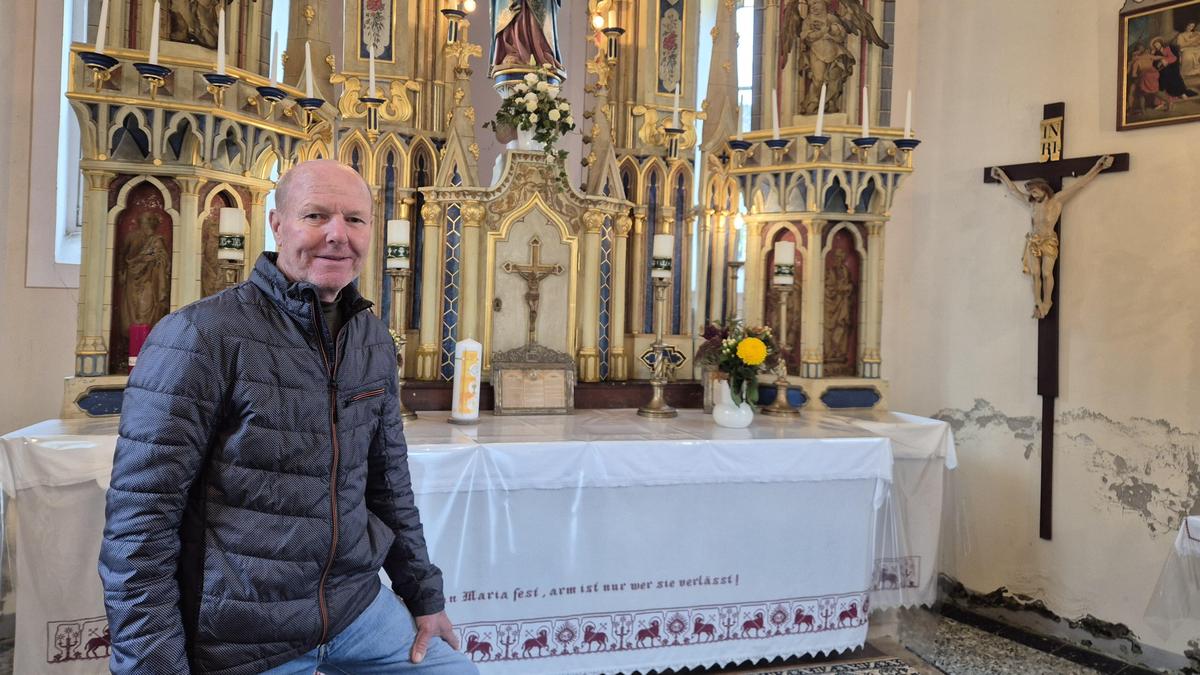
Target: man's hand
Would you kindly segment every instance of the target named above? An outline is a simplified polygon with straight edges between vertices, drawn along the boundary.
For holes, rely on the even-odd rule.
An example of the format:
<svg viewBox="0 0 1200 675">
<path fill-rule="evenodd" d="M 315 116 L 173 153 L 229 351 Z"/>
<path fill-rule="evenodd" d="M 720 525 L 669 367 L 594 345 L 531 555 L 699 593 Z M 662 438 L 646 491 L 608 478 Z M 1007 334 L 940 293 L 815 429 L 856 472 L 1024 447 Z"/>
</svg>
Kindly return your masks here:
<svg viewBox="0 0 1200 675">
<path fill-rule="evenodd" d="M 417 632 L 410 655 L 411 661 L 415 664 L 422 662 L 425 656 L 430 640 L 435 637 L 440 637 L 456 651 L 460 648 L 459 641 L 453 630 L 452 624 L 445 611 L 434 614 L 415 617 Z"/>
</svg>

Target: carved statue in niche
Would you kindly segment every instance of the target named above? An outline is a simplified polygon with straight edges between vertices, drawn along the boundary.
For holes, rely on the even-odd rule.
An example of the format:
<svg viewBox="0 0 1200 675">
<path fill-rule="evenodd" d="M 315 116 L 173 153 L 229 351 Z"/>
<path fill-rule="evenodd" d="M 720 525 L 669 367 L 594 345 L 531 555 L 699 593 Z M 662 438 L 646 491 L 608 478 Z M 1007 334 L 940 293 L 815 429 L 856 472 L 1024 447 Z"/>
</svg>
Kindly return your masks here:
<svg viewBox="0 0 1200 675">
<path fill-rule="evenodd" d="M 220 198 L 216 198 L 205 216 L 202 227 L 201 290 L 202 297 L 206 297 L 225 289 L 218 258 L 219 228 L 220 209 L 227 204 Z"/>
<path fill-rule="evenodd" d="M 563 67 L 559 47 L 557 19 L 562 0 L 493 0 L 492 13 L 493 21 L 492 26 L 493 40 L 491 61 L 493 72 L 501 71 L 507 68 L 529 66 L 531 61 L 537 66 L 548 63 L 553 69 L 563 72 Z"/>
<path fill-rule="evenodd" d="M 143 212 L 138 216 L 135 228 L 127 235 L 120 253 L 117 282 L 122 288 L 121 320 L 124 327 L 136 324 L 153 325 L 169 311 L 171 253 L 162 235 L 157 232 L 160 222 L 160 215 L 154 212 Z"/>
<path fill-rule="evenodd" d="M 854 284 L 850 268 L 846 260 L 846 251 L 836 247 L 832 252 L 832 263 L 827 265 L 825 275 L 824 318 L 824 348 L 825 376 L 834 376 L 850 374 L 850 341 L 852 328 Z"/>
<path fill-rule="evenodd" d="M 211 49 L 216 49 L 218 40 L 218 12 L 221 5 L 230 5 L 233 0 L 168 0 L 165 5 L 167 19 L 166 34 L 168 40 L 179 42 L 192 43 Z"/>
<path fill-rule="evenodd" d="M 827 86 L 826 113 L 845 112 L 844 85 L 853 72 L 856 60 L 847 43 L 850 34 L 862 35 L 872 44 L 885 48 L 890 47 L 875 30 L 873 17 L 857 2 L 836 2 L 832 11 L 829 0 L 785 0 L 780 11 L 778 73 L 782 73 L 792 52 L 796 53 L 799 75 L 807 81 L 800 109 L 801 114 L 809 115 L 817 113 L 822 85 Z"/>
</svg>

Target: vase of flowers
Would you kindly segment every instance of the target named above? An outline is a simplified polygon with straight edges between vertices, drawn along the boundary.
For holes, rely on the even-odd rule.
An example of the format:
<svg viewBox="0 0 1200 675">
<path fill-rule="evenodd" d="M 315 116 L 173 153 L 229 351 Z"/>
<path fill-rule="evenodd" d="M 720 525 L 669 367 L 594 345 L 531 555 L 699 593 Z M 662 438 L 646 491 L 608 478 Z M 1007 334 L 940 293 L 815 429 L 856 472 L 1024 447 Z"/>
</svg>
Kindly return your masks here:
<svg viewBox="0 0 1200 675">
<path fill-rule="evenodd" d="M 555 156 L 561 164 L 565 160 L 566 152 L 555 148 L 557 142 L 565 134 L 575 128 L 570 104 L 562 97 L 558 76 L 545 64 L 533 72 L 526 73 L 521 81 L 504 87 L 507 94 L 504 98 L 494 120 L 483 124 L 496 132 L 498 138 L 521 150 L 544 151 Z M 516 131 L 515 141 L 512 135 L 512 130 Z"/>
<path fill-rule="evenodd" d="M 698 363 L 715 365 L 720 374 L 718 395 L 714 400 L 713 416 L 716 423 L 722 426 L 744 427 L 753 419 L 753 407 L 758 401 L 758 373 L 762 370 L 771 368 L 779 361 L 778 349 L 770 329 L 766 327 L 747 328 L 739 321 L 732 321 L 722 325 L 710 324 L 703 333 L 704 342 L 695 354 Z"/>
</svg>

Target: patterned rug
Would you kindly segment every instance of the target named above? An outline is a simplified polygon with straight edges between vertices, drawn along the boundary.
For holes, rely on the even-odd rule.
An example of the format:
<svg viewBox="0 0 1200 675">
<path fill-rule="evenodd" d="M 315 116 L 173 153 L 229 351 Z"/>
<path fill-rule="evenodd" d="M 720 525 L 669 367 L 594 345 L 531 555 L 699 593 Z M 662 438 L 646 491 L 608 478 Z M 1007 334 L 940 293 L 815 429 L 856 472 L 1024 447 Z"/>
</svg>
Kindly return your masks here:
<svg viewBox="0 0 1200 675">
<path fill-rule="evenodd" d="M 859 675 L 920 675 L 920 671 L 914 669 L 899 659 L 885 657 L 865 659 L 859 661 L 795 666 L 788 666 L 781 668 L 774 668 L 737 671 L 736 675 L 810 675 L 832 673 L 853 673 Z"/>
</svg>

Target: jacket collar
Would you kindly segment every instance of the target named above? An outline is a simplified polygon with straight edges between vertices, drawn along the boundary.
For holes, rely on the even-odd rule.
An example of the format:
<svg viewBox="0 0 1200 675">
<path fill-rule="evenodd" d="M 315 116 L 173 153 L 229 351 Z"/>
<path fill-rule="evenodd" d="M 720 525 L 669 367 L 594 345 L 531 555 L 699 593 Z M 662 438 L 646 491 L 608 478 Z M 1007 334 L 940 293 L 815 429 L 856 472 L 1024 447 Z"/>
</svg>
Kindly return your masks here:
<svg viewBox="0 0 1200 675">
<path fill-rule="evenodd" d="M 317 287 L 308 281 L 291 282 L 284 275 L 277 265 L 277 252 L 263 252 L 256 262 L 250 281 L 274 302 L 281 310 L 299 323 L 304 330 L 312 334 L 317 334 L 317 327 L 314 323 L 314 312 L 317 308 Z M 346 321 L 355 314 L 373 306 L 372 302 L 362 297 L 355 284 L 351 283 L 341 290 L 340 299 Z"/>
</svg>

